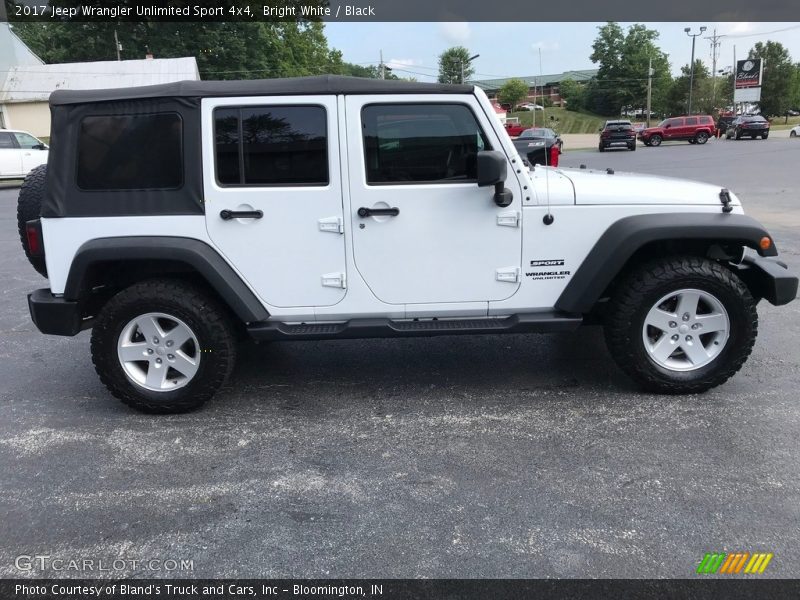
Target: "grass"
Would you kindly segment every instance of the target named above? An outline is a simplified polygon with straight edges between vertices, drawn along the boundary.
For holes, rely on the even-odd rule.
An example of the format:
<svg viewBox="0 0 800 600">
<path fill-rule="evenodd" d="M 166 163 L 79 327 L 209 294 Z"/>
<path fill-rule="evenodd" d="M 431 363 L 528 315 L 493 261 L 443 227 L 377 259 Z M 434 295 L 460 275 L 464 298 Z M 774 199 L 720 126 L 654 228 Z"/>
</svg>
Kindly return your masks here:
<svg viewBox="0 0 800 600">
<path fill-rule="evenodd" d="M 535 116 L 537 126 L 543 126 L 551 128 L 562 134 L 597 133 L 607 120 L 616 117 L 605 117 L 589 113 L 570 111 L 562 108 L 553 107 L 534 112 L 529 111 L 512 112 L 508 116 L 518 117 L 521 124 L 532 127 Z"/>
<path fill-rule="evenodd" d="M 773 130 L 783 130 L 790 129 L 800 124 L 800 116 L 795 117 L 788 117 L 788 123 L 785 123 L 787 117 L 776 117 L 772 119 L 770 128 Z"/>
</svg>

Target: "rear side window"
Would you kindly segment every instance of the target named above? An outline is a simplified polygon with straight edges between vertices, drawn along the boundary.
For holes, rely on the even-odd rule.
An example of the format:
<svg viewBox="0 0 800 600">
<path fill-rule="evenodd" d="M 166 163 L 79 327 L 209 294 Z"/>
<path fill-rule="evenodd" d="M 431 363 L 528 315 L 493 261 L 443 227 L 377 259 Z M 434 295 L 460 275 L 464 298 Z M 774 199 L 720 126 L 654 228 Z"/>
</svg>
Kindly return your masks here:
<svg viewBox="0 0 800 600">
<path fill-rule="evenodd" d="M 182 154 L 183 124 L 180 115 L 176 113 L 158 113 L 160 114 L 88 116 L 81 120 L 78 143 L 77 182 L 79 188 L 92 191 L 104 190 L 171 189 L 181 187 L 183 180 L 183 163 Z"/>
<path fill-rule="evenodd" d="M 700 123 L 703 124 L 713 124 L 713 120 L 711 116 L 703 116 L 701 117 L 700 118 Z"/>
<path fill-rule="evenodd" d="M 697 125 L 698 123 L 698 118 L 696 117 L 690 117 L 686 118 L 686 125 L 688 126 Z"/>
<path fill-rule="evenodd" d="M 0 149 L 8 149 L 16 147 L 13 140 L 12 135 L 9 133 L 0 132 Z"/>
<path fill-rule="evenodd" d="M 319 106 L 260 106 L 219 108 L 214 111 L 216 176 L 221 185 L 247 185 L 254 186 L 277 185 L 325 185 L 329 184 L 327 124 L 326 108 Z"/>
<path fill-rule="evenodd" d="M 683 120 L 679 118 L 671 118 L 673 119 L 668 119 L 665 124 L 665 126 L 674 127 L 678 127 L 683 125 Z"/>
<path fill-rule="evenodd" d="M 433 183 L 455 183 L 475 181 L 478 151 L 491 149 L 487 139 L 469 107 L 459 104 L 382 104 L 365 106 L 362 110 L 362 120 L 367 181 L 368 184 L 389 184 L 422 182 Z"/>
</svg>

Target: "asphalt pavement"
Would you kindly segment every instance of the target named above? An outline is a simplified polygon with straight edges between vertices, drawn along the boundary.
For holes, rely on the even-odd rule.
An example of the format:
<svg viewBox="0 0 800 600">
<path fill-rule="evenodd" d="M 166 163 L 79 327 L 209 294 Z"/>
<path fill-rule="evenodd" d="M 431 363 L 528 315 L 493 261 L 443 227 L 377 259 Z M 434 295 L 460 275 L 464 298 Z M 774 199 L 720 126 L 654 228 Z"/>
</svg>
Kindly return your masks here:
<svg viewBox="0 0 800 600">
<path fill-rule="evenodd" d="M 597 327 L 569 334 L 282 343 L 246 347 L 231 382 L 204 410 L 187 415 L 154 417 L 133 412 L 108 395 L 92 370 L 87 331 L 72 339 L 39 335 L 28 318 L 25 295 L 47 283 L 29 267 L 19 246 L 15 221 L 16 189 L 2 189 L 0 201 L 0 576 L 95 576 L 292 577 L 691 577 L 705 552 L 773 552 L 765 577 L 800 577 L 800 349 L 800 301 L 785 307 L 759 306 L 760 332 L 753 354 L 740 373 L 724 385 L 703 395 L 668 397 L 642 393 L 613 365 Z M 797 169 L 800 141 L 713 141 L 704 146 L 671 145 L 628 152 L 567 152 L 561 163 L 680 176 L 718 183 L 740 194 L 747 210 L 770 228 L 784 260 L 800 272 L 800 218 Z M 129 566 L 107 572 L 15 568 L 16 556 L 37 554 L 65 560 L 192 561 L 191 571 L 148 570 Z"/>
</svg>

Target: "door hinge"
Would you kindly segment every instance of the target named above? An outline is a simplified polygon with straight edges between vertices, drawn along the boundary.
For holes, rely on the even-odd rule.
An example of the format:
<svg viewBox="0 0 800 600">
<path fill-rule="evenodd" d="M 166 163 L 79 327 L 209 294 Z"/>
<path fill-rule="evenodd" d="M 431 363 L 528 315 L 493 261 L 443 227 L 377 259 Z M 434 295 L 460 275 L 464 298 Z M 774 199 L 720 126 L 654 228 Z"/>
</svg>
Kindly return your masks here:
<svg viewBox="0 0 800 600">
<path fill-rule="evenodd" d="M 327 232 L 336 233 L 340 234 L 344 232 L 343 222 L 342 218 L 337 216 L 338 217 L 331 217 L 319 219 L 318 222 L 320 231 Z"/>
<path fill-rule="evenodd" d="M 519 227 L 520 215 L 518 211 L 510 211 L 508 212 L 504 212 L 497 215 L 497 226 Z"/>
<path fill-rule="evenodd" d="M 339 288 L 344 289 L 346 288 L 346 273 L 328 273 L 322 275 L 321 280 L 322 286 L 329 287 Z"/>
<path fill-rule="evenodd" d="M 515 266 L 516 267 L 510 267 L 498 268 L 496 271 L 496 280 L 503 282 L 510 282 L 514 283 L 519 282 L 520 268 Z"/>
</svg>

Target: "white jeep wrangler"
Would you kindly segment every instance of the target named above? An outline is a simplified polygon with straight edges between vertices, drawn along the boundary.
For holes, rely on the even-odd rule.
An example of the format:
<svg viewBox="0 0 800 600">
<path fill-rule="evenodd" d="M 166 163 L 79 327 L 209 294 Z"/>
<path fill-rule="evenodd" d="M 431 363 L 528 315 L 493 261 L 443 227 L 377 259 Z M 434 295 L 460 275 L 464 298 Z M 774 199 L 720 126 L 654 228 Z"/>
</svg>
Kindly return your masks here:
<svg viewBox="0 0 800 600">
<path fill-rule="evenodd" d="M 282 340 L 568 331 L 588 322 L 604 324 L 609 351 L 621 368 L 648 390 L 670 393 L 699 393 L 732 377 L 750 354 L 757 331 L 756 303 L 763 298 L 778 306 L 795 298 L 798 282 L 776 258 L 776 244 L 762 226 L 745 215 L 736 195 L 713 185 L 600 171 L 525 166 L 482 91 L 471 86 L 451 86 L 327 76 L 264 81 L 192 82 L 128 89 L 56 92 L 51 96 L 52 138 L 48 164 L 30 173 L 19 194 L 19 228 L 26 254 L 51 285 L 28 296 L 32 320 L 44 334 L 71 335 L 92 327 L 92 358 L 102 382 L 123 402 L 146 412 L 176 412 L 200 407 L 223 384 L 233 369 L 238 339 Z"/>
</svg>

